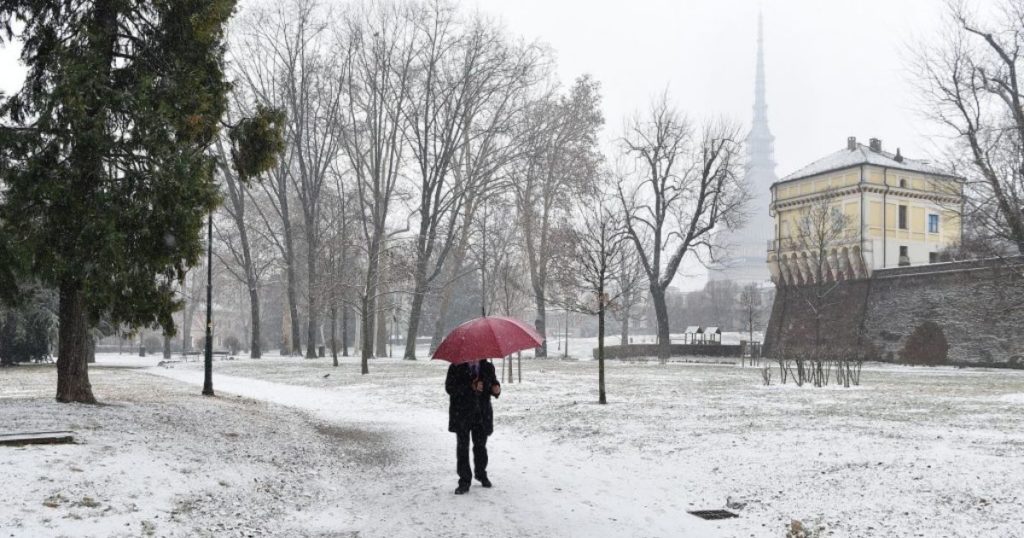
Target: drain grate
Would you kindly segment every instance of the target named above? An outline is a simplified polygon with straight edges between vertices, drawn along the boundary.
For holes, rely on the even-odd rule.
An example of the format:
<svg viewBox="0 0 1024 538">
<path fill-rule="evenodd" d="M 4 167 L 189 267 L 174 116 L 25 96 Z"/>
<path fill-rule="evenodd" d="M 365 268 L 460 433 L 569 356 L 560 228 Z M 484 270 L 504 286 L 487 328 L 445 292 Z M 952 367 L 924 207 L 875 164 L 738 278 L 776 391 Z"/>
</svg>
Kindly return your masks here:
<svg viewBox="0 0 1024 538">
<path fill-rule="evenodd" d="M 690 514 L 706 520 L 719 520 L 739 517 L 738 514 L 725 510 L 698 510 L 694 511 L 689 511 Z"/>
</svg>

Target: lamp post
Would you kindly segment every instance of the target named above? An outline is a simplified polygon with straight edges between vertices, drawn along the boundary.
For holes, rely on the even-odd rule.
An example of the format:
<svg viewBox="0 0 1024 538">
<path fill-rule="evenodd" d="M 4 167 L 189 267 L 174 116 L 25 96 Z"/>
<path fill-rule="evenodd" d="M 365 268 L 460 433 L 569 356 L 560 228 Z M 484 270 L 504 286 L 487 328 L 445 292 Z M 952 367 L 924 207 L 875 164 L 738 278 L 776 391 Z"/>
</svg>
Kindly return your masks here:
<svg viewBox="0 0 1024 538">
<path fill-rule="evenodd" d="M 202 394 L 206 396 L 214 396 L 212 381 L 212 357 L 213 353 L 212 340 L 212 226 L 212 209 L 208 215 L 207 274 L 208 279 L 207 285 L 206 324 L 205 348 L 204 359 L 204 382 Z"/>
</svg>

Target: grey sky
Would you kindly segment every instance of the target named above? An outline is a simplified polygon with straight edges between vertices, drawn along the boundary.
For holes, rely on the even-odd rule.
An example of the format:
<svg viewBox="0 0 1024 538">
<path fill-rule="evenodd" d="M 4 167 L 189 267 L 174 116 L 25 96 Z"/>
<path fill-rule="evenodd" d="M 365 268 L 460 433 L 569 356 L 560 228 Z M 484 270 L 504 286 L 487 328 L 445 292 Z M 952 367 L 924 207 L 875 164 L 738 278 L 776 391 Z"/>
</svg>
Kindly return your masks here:
<svg viewBox="0 0 1024 538">
<path fill-rule="evenodd" d="M 934 0 L 654 0 L 572 2 L 564 0 L 463 0 L 464 4 L 501 16 L 512 32 L 549 42 L 558 54 L 560 72 L 565 80 L 589 72 L 602 82 L 606 116 L 606 139 L 619 136 L 623 117 L 645 107 L 651 96 L 667 88 L 677 104 L 695 118 L 723 115 L 749 123 L 752 105 L 757 13 L 760 4 L 765 15 L 769 114 L 781 176 L 844 146 L 847 135 L 882 138 L 887 147 L 901 146 L 907 155 L 922 157 L 933 147 L 922 134 L 932 128 L 916 113 L 918 103 L 904 68 L 905 49 L 915 35 L 930 36 L 938 29 L 943 2 Z"/>
<path fill-rule="evenodd" d="M 760 5 L 765 18 L 769 116 L 775 138 L 779 177 L 844 146 L 846 136 L 882 138 L 887 148 L 901 147 L 908 157 L 929 158 L 936 144 L 924 134 L 935 129 L 917 111 L 920 105 L 905 67 L 908 46 L 917 36 L 930 37 L 938 30 L 944 3 L 937 0 L 617 0 L 459 0 L 463 5 L 502 18 L 511 33 L 549 43 L 557 54 L 560 76 L 567 82 L 586 72 L 602 82 L 606 123 L 604 138 L 610 143 L 620 134 L 624 117 L 644 108 L 652 96 L 667 88 L 674 101 L 695 119 L 722 115 L 748 124 L 752 106 L 757 14 Z M 0 90 L 15 90 L 24 72 L 14 63 L 15 50 L 0 50 Z M 702 285 L 703 277 L 677 280 L 678 286 L 689 289 Z"/>
<path fill-rule="evenodd" d="M 915 35 L 932 35 L 937 28 L 944 3 L 935 0 L 589 0 L 460 0 L 462 4 L 502 18 L 512 33 L 548 42 L 557 53 L 561 75 L 566 82 L 583 73 L 591 73 L 602 83 L 606 121 L 605 138 L 610 141 L 620 134 L 623 117 L 645 107 L 651 96 L 667 88 L 677 104 L 695 118 L 722 115 L 748 123 L 752 101 L 756 21 L 759 4 L 765 15 L 769 106 L 780 176 L 843 146 L 847 135 L 882 138 L 887 147 L 901 146 L 908 156 L 926 157 L 932 146 L 923 133 L 932 128 L 915 111 L 919 105 L 904 69 L 905 47 Z M 15 49 L 0 49 L 0 90 L 17 89 L 24 72 L 15 63 Z"/>
<path fill-rule="evenodd" d="M 937 142 L 924 134 L 935 127 L 920 116 L 920 103 L 907 72 L 908 48 L 919 38 L 931 38 L 941 27 L 944 3 L 935 0 L 653 0 L 572 2 L 565 0 L 462 0 L 463 4 L 501 17 L 512 33 L 548 42 L 557 54 L 560 74 L 566 82 L 586 72 L 602 82 L 606 123 L 604 138 L 609 143 L 622 133 L 623 118 L 645 108 L 652 96 L 666 89 L 677 105 L 695 119 L 723 116 L 749 124 L 752 113 L 758 8 L 764 12 L 769 119 L 776 141 L 777 172 L 780 177 L 845 146 L 846 136 L 882 138 L 886 148 L 900 147 L 908 157 L 931 158 Z M 700 289 L 706 281 L 705 270 L 689 259 L 673 285 L 685 290 Z"/>
</svg>

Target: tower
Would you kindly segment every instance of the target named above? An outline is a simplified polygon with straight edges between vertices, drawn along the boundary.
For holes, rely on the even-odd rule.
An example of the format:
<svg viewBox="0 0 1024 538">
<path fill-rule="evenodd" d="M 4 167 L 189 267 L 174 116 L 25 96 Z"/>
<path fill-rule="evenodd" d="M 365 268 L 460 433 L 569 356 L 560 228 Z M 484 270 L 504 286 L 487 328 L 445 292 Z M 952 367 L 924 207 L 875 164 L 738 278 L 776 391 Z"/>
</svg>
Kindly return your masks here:
<svg viewBox="0 0 1024 538">
<path fill-rule="evenodd" d="M 710 280 L 731 280 L 740 285 L 751 283 L 765 284 L 771 280 L 766 259 L 768 243 L 772 238 L 773 220 L 769 213 L 771 198 L 771 185 L 777 180 L 774 157 L 774 138 L 768 124 L 768 109 L 766 97 L 766 78 L 764 60 L 763 16 L 759 14 L 758 23 L 754 102 L 751 129 L 746 138 L 746 162 L 745 179 L 750 195 L 747 211 L 748 215 L 747 221 L 741 228 L 724 232 L 716 240 L 723 248 L 724 254 L 717 265 L 709 271 Z"/>
</svg>

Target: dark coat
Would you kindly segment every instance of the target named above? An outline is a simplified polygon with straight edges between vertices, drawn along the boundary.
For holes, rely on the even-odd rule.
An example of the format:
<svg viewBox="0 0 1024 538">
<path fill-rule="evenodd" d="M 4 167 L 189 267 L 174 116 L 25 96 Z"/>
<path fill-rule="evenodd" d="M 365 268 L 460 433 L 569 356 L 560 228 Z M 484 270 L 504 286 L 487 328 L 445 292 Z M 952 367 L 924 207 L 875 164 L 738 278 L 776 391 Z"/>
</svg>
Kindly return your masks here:
<svg viewBox="0 0 1024 538">
<path fill-rule="evenodd" d="M 445 385 L 446 391 L 450 396 L 449 419 L 449 432 L 462 432 L 469 431 L 474 425 L 483 425 L 485 435 L 490 435 L 493 431 L 493 411 L 491 403 L 492 387 L 500 384 L 496 377 L 494 365 L 487 361 L 480 361 L 480 377 L 483 382 L 483 391 L 479 394 L 472 390 L 473 375 L 468 364 L 454 364 L 449 367 Z"/>
</svg>

